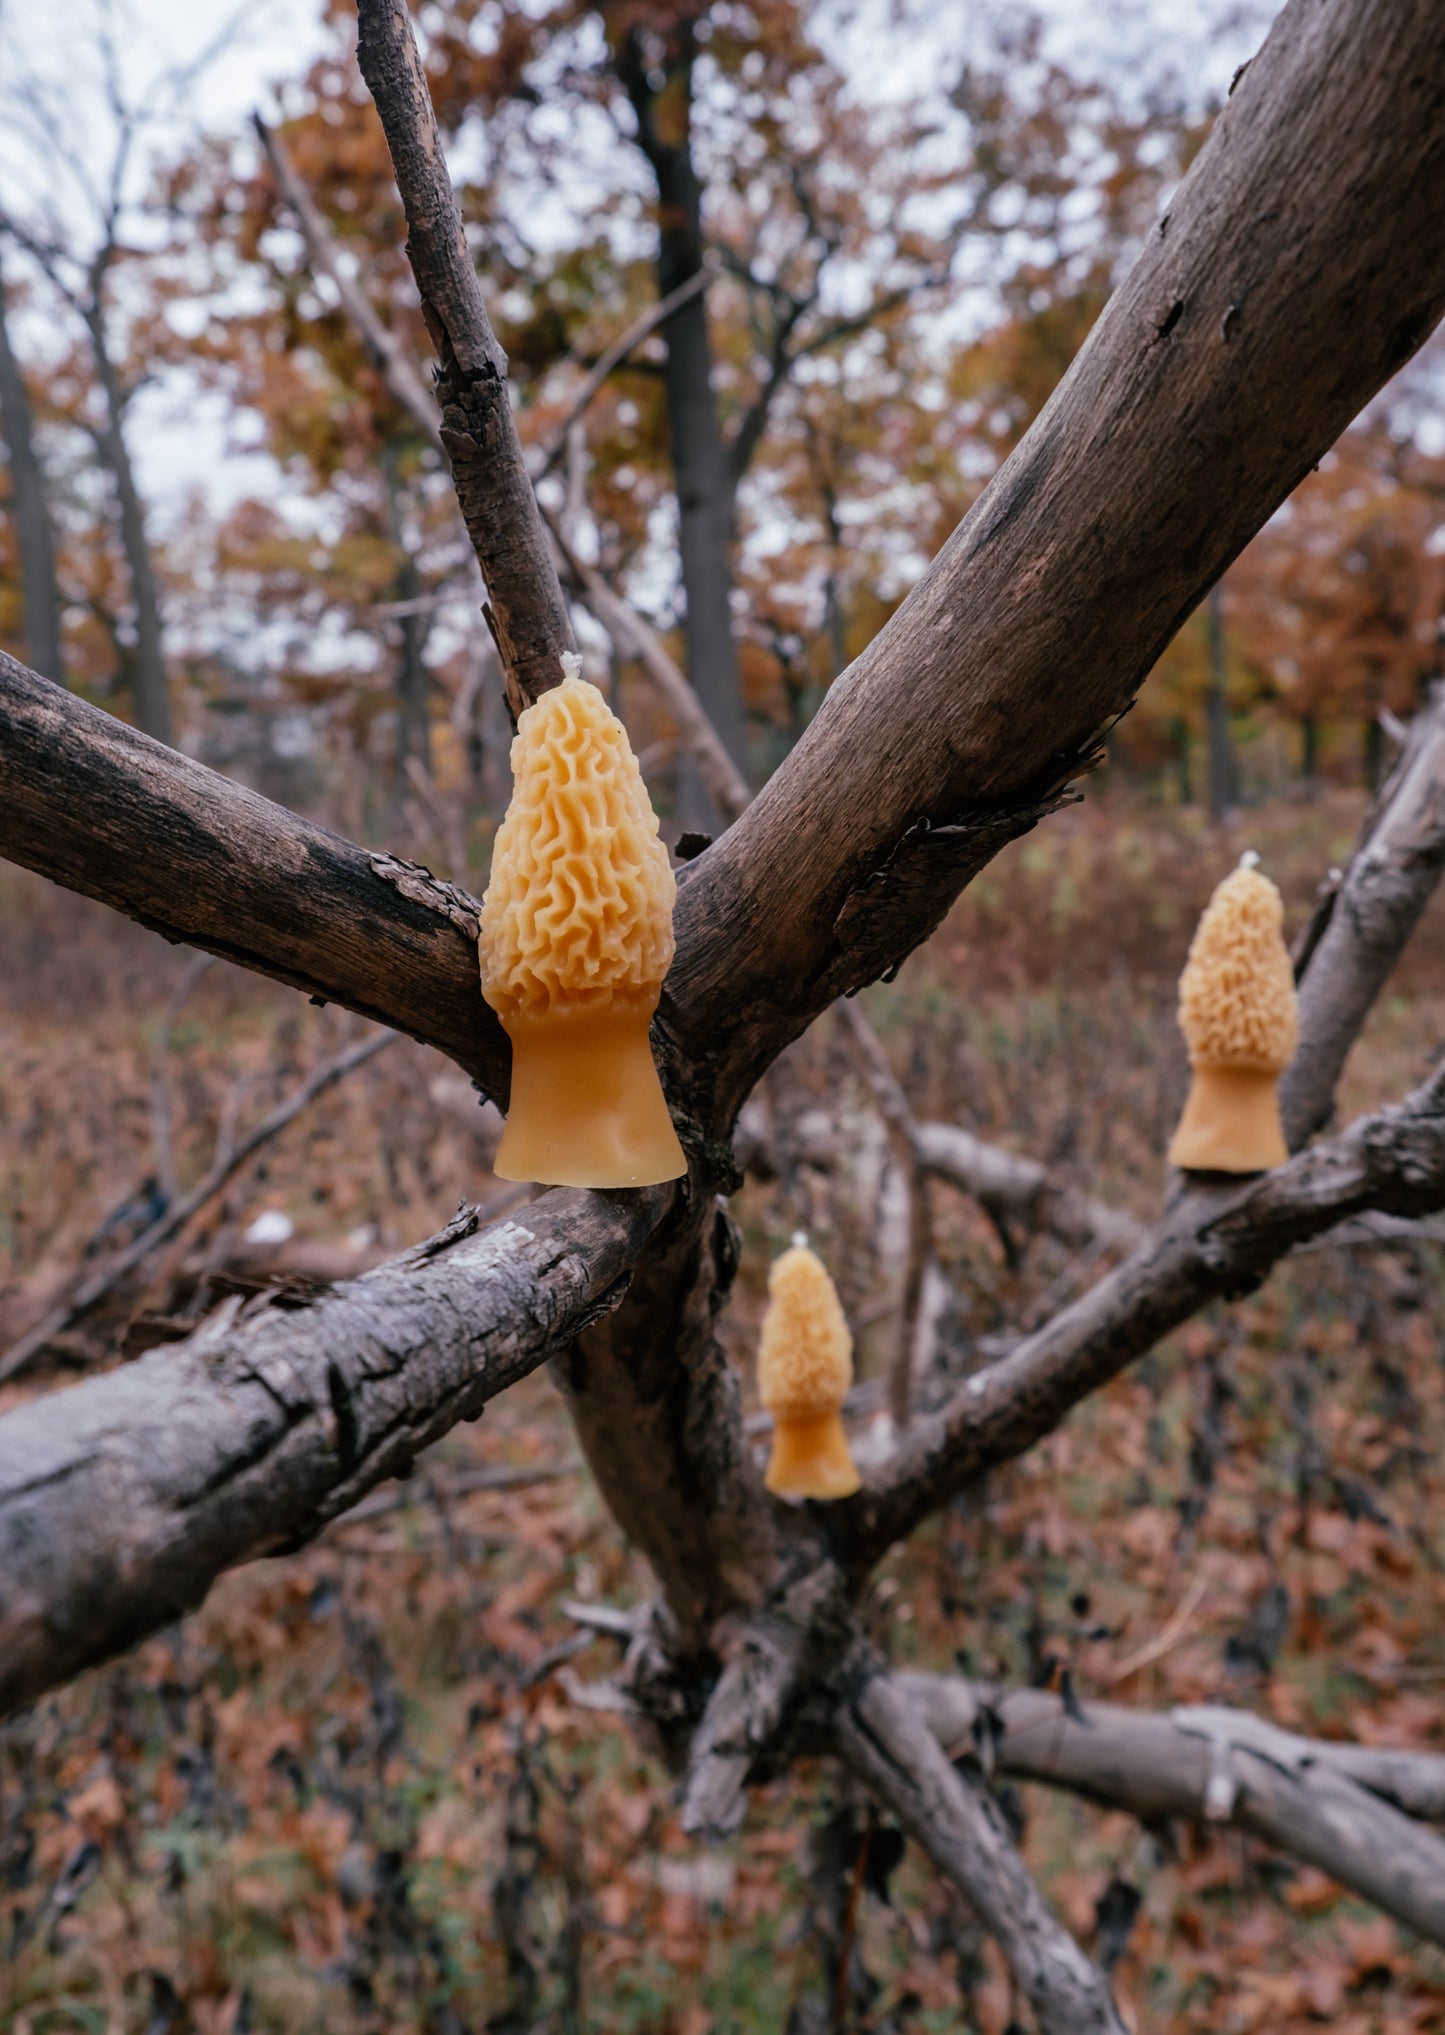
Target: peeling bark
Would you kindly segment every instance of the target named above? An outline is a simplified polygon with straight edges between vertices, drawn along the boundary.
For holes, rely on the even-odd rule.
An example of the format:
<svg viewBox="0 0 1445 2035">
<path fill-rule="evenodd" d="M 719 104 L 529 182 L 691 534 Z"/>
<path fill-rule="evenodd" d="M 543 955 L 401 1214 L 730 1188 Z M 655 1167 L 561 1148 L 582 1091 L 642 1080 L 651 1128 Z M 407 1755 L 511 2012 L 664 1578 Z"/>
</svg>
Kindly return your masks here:
<svg viewBox="0 0 1445 2035">
<path fill-rule="evenodd" d="M 230 1302 L 195 1335 L 99 1377 L 20 1406 L 0 1421 L 0 1716 L 195 1608 L 223 1569 L 302 1545 L 383 1478 L 408 1474 L 417 1453 L 564 1346 L 587 1322 L 615 1305 L 663 1203 L 656 1193 L 602 1194 L 555 1190 L 521 1214 L 478 1232 L 475 1211 L 464 1209 L 446 1231 L 374 1271 L 301 1304 L 285 1296 L 240 1309 Z"/>
</svg>

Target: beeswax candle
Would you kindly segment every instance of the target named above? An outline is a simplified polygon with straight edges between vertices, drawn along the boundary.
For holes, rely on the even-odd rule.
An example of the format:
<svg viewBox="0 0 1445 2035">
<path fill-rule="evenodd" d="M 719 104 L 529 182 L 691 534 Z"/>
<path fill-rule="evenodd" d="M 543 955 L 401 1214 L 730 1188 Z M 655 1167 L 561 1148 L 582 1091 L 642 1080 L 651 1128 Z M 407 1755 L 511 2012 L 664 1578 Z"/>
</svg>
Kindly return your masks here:
<svg viewBox="0 0 1445 2035">
<path fill-rule="evenodd" d="M 1279 1115 L 1276 1082 L 1294 1055 L 1298 1037 L 1298 1015 L 1292 968 L 1282 935 L 1283 907 L 1277 887 L 1254 866 L 1257 859 L 1250 854 L 1217 886 L 1196 931 L 1180 983 L 1179 1019 L 1190 1053 L 1194 1075 L 1184 1111 L 1167 1156 L 1178 1167 L 1239 1173 L 1260 1172 L 1283 1162 L 1288 1155 Z"/>
<path fill-rule="evenodd" d="M 769 1303 L 762 1326 L 757 1376 L 762 1402 L 775 1416 L 772 1450 L 765 1481 L 769 1489 L 781 1495 L 833 1499 L 849 1496 L 861 1486 L 841 1420 L 841 1407 L 852 1380 L 852 1340 L 834 1284 L 821 1261 L 800 1236 L 774 1263 L 769 1274 Z"/>
<path fill-rule="evenodd" d="M 595 687 L 580 677 L 580 659 L 566 656 L 564 681 L 523 712 L 512 747 L 513 795 L 497 838 L 480 922 L 483 992 L 513 1043 L 511 1103 L 494 1170 L 500 1178 L 595 1187 L 636 1186 L 677 1178 L 687 1169 L 653 1062 L 648 1029 L 673 952 L 674 880 L 648 795 L 624 728 Z"/>
</svg>

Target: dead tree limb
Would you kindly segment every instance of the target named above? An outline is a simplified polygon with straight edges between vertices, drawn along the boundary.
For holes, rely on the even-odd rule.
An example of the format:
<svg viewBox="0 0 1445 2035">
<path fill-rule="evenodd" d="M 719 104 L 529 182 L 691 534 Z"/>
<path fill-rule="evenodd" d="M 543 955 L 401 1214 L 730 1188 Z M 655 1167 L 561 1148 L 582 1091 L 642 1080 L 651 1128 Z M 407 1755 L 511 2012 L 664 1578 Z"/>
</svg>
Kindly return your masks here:
<svg viewBox="0 0 1445 2035">
<path fill-rule="evenodd" d="M 1281 1851 L 1307 1861 L 1436 1943 L 1445 1942 L 1445 1840 L 1411 1818 L 1445 1815 L 1445 1757 L 1375 1749 L 1301 1737 L 1244 1712 L 1221 1706 L 1189 1706 L 1161 1714 L 1090 1701 L 1065 1705 L 1059 1696 L 1040 1690 L 999 1690 L 977 1682 L 924 1674 L 899 1674 L 898 1684 L 951 1758 L 983 1751 L 1006 1773 L 1072 1790 L 1105 1807 L 1124 1809 L 1148 1823 L 1178 1817 L 1205 1824 L 1234 1824 Z"/>
<path fill-rule="evenodd" d="M 665 1202 L 655 1191 L 605 1195 L 558 1189 L 516 1216 L 481 1230 L 468 1208 L 443 1232 L 389 1263 L 303 1303 L 284 1295 L 244 1307 L 231 1301 L 194 1335 L 99 1377 L 23 1405 L 0 1420 L 0 1716 L 195 1608 L 223 1569 L 303 1544 L 385 1478 L 408 1474 L 416 1454 L 571 1341 L 582 1327 L 615 1304 Z"/>
<path fill-rule="evenodd" d="M 641 343 L 707 287 L 716 272 L 707 264 L 641 313 L 605 348 L 585 377 L 545 448 L 538 480 L 553 470 L 565 451 L 570 431 L 582 418 L 609 377 Z"/>
<path fill-rule="evenodd" d="M 506 1038 L 481 998 L 475 945 L 476 901 L 409 866 L 378 857 L 161 744 L 31 672 L 0 652 L 0 854 L 99 901 L 164 934 L 296 986 L 322 1002 L 335 1002 L 441 1049 L 495 1096 L 505 1096 L 510 1061 Z"/>
<path fill-rule="evenodd" d="M 395 1041 L 395 1032 L 381 1032 L 354 1044 L 326 1061 L 232 1148 L 220 1154 L 194 1187 L 176 1200 L 134 1240 L 83 1277 L 66 1298 L 0 1356 L 0 1383 L 17 1375 L 46 1345 L 90 1312 L 118 1284 L 178 1232 L 228 1184 L 257 1151 L 277 1136 L 324 1092 Z"/>
<path fill-rule="evenodd" d="M 1329 894 L 1306 939 L 1301 978 L 1309 992 L 1303 1001 L 1300 1049 L 1280 1085 L 1281 1112 L 1288 1143 L 1294 1150 L 1328 1121 L 1344 1062 L 1379 992 L 1435 890 L 1445 866 L 1445 686 L 1438 685 L 1408 728 L 1404 749 L 1369 818 L 1359 846 L 1341 882 Z"/>
<path fill-rule="evenodd" d="M 927 1171 L 920 1152 L 916 1124 L 902 1087 L 892 1070 L 884 1049 L 867 1017 L 854 1001 L 841 998 L 835 1008 L 887 1131 L 895 1162 L 902 1173 L 908 1196 L 908 1245 L 899 1300 L 895 1347 L 889 1369 L 889 1411 L 896 1430 L 907 1426 L 911 1411 L 914 1348 L 925 1271 L 932 1247 L 932 1226 Z"/>
<path fill-rule="evenodd" d="M 490 622 L 498 646 L 514 717 L 561 678 L 560 654 L 575 649 L 572 628 L 510 407 L 506 357 L 491 328 L 447 169 L 428 88 L 405 0 L 358 0 L 358 62 L 380 116 L 408 223 L 407 251 L 438 360 L 437 385 L 442 434 L 459 504 L 488 589 Z"/>
<path fill-rule="evenodd" d="M 1193 1191 L 1182 1198 L 1136 1251 L 1094 1288 L 999 1360 L 973 1375 L 939 1415 L 914 1425 L 908 1443 L 845 1507 L 854 1562 L 867 1566 L 963 1484 L 1003 1461 L 1012 1460 L 1053 1429 L 1078 1402 L 1113 1377 L 1211 1298 L 1243 1296 L 1257 1287 L 1274 1264 L 1294 1246 L 1366 1210 L 1413 1217 L 1445 1208 L 1445 1071 L 1444 1067 L 1405 1100 L 1362 1118 L 1334 1139 L 1317 1144 L 1274 1171 L 1234 1188 Z"/>
<path fill-rule="evenodd" d="M 834 1729 L 841 1756 L 927 1853 L 938 1870 L 959 1889 L 998 1942 L 1045 2035 L 1126 2035 L 1105 1978 L 1049 1910 L 1019 1854 L 1001 1812 L 981 1780 L 961 1773 L 952 1765 L 914 1707 L 893 1680 L 875 1667 L 839 1706 Z"/>
</svg>

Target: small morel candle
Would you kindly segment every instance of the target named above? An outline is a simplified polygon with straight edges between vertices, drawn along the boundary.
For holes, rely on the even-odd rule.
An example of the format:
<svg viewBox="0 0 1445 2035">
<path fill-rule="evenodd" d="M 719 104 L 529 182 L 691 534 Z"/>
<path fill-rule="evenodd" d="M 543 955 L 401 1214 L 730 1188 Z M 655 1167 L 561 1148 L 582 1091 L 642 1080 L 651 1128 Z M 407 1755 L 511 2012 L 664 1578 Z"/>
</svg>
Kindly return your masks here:
<svg viewBox="0 0 1445 2035">
<path fill-rule="evenodd" d="M 1197 929 L 1180 983 L 1179 1019 L 1189 1050 L 1194 1076 L 1183 1114 L 1168 1153 L 1169 1161 L 1182 1168 L 1245 1174 L 1269 1169 L 1288 1158 L 1277 1102 L 1277 1080 L 1294 1056 L 1298 1038 L 1298 1014 L 1292 967 L 1282 934 L 1283 906 L 1277 887 L 1257 869 L 1251 853 L 1216 888 Z"/>
<path fill-rule="evenodd" d="M 822 1263 L 800 1235 L 774 1263 L 769 1274 L 769 1303 L 762 1326 L 758 1363 L 760 1399 L 776 1420 L 766 1480 L 767 1488 L 780 1495 L 834 1500 L 850 1495 L 861 1487 L 842 1424 L 841 1409 L 852 1379 L 852 1340 L 834 1284 Z"/>
<path fill-rule="evenodd" d="M 677 1178 L 687 1169 L 652 1059 L 649 1026 L 673 952 L 674 880 L 651 803 L 624 728 L 596 687 L 580 678 L 580 659 L 563 657 L 564 681 L 522 713 L 511 751 L 514 793 L 494 844 L 491 874 L 483 901 L 480 944 L 483 993 L 513 1042 L 511 1105 L 493 1169 L 500 1178 L 593 1187 L 637 1186 Z"/>
</svg>

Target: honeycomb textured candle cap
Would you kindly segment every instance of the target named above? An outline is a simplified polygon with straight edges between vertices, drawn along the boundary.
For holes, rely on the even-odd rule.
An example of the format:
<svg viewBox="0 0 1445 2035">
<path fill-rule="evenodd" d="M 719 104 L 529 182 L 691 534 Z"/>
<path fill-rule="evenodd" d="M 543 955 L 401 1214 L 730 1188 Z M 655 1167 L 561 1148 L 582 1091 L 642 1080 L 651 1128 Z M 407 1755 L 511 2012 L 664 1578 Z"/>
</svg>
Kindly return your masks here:
<svg viewBox="0 0 1445 2035">
<path fill-rule="evenodd" d="M 657 990 L 672 960 L 675 883 L 652 806 L 624 728 L 596 687 L 579 677 L 572 658 L 566 678 L 521 714 L 511 752 L 515 790 L 496 840 L 481 916 L 481 962 L 484 993 L 495 1008 L 538 1011 Z"/>
<path fill-rule="evenodd" d="M 769 1303 L 762 1326 L 758 1363 L 759 1392 L 765 1408 L 783 1417 L 820 1414 L 840 1407 L 852 1381 L 852 1340 L 836 1290 L 825 1267 L 810 1248 L 793 1245 L 774 1262 L 769 1275 Z"/>
<path fill-rule="evenodd" d="M 1283 905 L 1275 884 L 1253 867 L 1239 866 L 1216 887 L 1194 936 L 1180 984 L 1179 1022 L 1195 1064 L 1277 1073 L 1290 1063 L 1298 1041 L 1298 1010 L 1292 968 L 1282 935 Z"/>
</svg>

